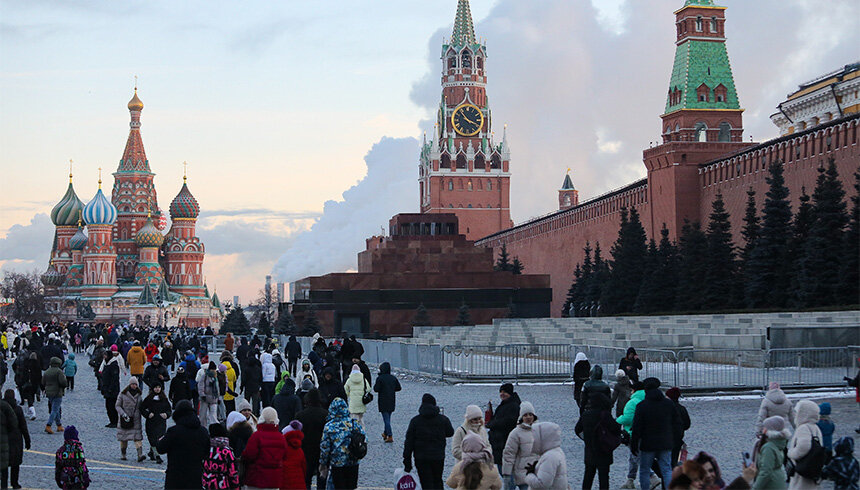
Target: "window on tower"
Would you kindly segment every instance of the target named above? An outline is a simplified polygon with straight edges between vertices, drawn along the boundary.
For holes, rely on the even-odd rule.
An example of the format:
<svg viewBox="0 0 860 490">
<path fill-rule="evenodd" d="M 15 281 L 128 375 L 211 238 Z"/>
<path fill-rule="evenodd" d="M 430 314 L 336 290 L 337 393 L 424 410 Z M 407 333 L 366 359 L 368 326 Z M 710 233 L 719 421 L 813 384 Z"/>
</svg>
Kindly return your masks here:
<svg viewBox="0 0 860 490">
<path fill-rule="evenodd" d="M 467 162 L 465 156 L 461 154 L 457 157 L 456 162 L 456 168 L 459 169 L 465 169 L 467 165 Z"/>
<path fill-rule="evenodd" d="M 441 167 L 444 168 L 452 168 L 450 156 L 447 154 L 443 154 L 441 157 Z"/>
<path fill-rule="evenodd" d="M 703 30 L 703 18 L 700 16 L 699 15 L 696 19 L 696 31 L 698 32 L 702 32 Z"/>
<path fill-rule="evenodd" d="M 695 133 L 695 141 L 703 142 L 707 141 L 707 125 L 703 122 L 697 122 L 694 127 Z"/>
<path fill-rule="evenodd" d="M 483 156 L 483 155 L 478 154 L 480 155 L 476 155 L 474 162 L 474 167 L 476 170 L 479 169 L 483 170 L 485 167 L 485 160 Z"/>
<path fill-rule="evenodd" d="M 448 67 L 449 69 L 453 69 L 456 68 L 456 57 L 452 57 L 454 56 L 448 58 Z"/>
<path fill-rule="evenodd" d="M 709 102 L 710 94 L 710 89 L 707 85 L 703 83 L 697 89 L 697 98 L 699 102 Z"/>
<path fill-rule="evenodd" d="M 448 189 L 449 191 L 453 191 L 454 189 L 454 184 L 453 180 L 449 180 L 448 183 Z"/>
<path fill-rule="evenodd" d="M 499 155 L 498 154 L 494 154 L 491 159 L 491 168 L 496 169 L 502 168 L 501 167 L 501 160 Z"/>
<path fill-rule="evenodd" d="M 727 122 L 721 122 L 719 125 L 719 142 L 731 142 L 731 125 Z"/>
<path fill-rule="evenodd" d="M 710 32 L 714 33 L 718 33 L 717 27 L 718 27 L 717 23 L 717 19 L 716 17 L 712 17 L 710 23 Z"/>
<path fill-rule="evenodd" d="M 492 181 L 488 179 L 487 182 L 487 190 L 492 190 L 493 188 L 493 186 Z"/>
<path fill-rule="evenodd" d="M 473 184 L 471 180 L 469 180 L 467 184 L 467 189 L 468 191 L 472 191 L 473 189 Z"/>
<path fill-rule="evenodd" d="M 462 55 L 461 58 L 461 64 L 462 68 L 471 68 L 472 65 L 471 60 L 471 54 L 468 50 L 464 50 Z"/>
<path fill-rule="evenodd" d="M 727 89 L 723 84 L 719 84 L 714 90 L 715 98 L 716 102 L 726 102 L 727 96 Z"/>
<path fill-rule="evenodd" d="M 477 68 L 482 70 L 483 68 L 483 58 L 479 57 L 476 57 L 476 66 Z"/>
</svg>

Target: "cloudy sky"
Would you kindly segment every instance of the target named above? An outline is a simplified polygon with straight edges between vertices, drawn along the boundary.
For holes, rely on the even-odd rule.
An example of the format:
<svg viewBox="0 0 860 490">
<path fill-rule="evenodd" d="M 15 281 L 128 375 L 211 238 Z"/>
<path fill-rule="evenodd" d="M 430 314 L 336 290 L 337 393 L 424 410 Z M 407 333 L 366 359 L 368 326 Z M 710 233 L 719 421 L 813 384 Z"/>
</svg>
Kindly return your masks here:
<svg viewBox="0 0 860 490">
<path fill-rule="evenodd" d="M 159 205 L 165 209 L 181 185 L 182 161 L 188 161 L 189 186 L 202 205 L 198 234 L 207 246 L 206 277 L 222 296 L 240 295 L 242 303 L 253 297 L 270 271 L 281 281 L 355 268 L 356 254 L 395 212 L 416 212 L 418 144 L 439 99 L 439 45 L 450 32 L 457 0 L 350 0 L 225 2 L 0 0 L 0 218 L 0 269 L 44 269 L 53 233 L 48 212 L 65 191 L 68 159 L 75 159 L 75 188 L 85 202 L 95 193 L 98 167 L 112 173 L 120 159 L 128 131 L 127 103 L 136 74 L 144 104 L 142 134 L 159 193 Z M 583 199 L 597 195 L 645 175 L 640 152 L 657 139 L 674 49 L 674 15 L 683 0 L 471 0 L 476 32 L 488 45 L 489 100 L 497 123 L 507 123 L 512 151 L 512 213 L 516 223 L 552 210 L 567 166 Z M 746 136 L 762 141 L 777 135 L 768 118 L 779 101 L 799 83 L 860 58 L 860 4 L 855 0 L 817 0 L 725 0 L 729 54 L 744 113 Z"/>
</svg>

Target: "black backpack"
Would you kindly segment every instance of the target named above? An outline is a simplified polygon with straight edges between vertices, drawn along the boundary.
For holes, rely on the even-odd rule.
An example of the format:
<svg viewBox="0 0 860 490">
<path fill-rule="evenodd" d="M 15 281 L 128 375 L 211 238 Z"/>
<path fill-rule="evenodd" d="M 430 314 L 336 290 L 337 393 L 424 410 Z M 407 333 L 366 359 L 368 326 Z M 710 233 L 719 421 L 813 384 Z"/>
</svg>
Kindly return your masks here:
<svg viewBox="0 0 860 490">
<path fill-rule="evenodd" d="M 621 445 L 622 441 L 620 433 L 616 435 L 609 430 L 607 426 L 608 422 L 607 417 L 611 418 L 610 412 L 606 411 L 601 414 L 601 418 L 596 425 L 594 434 L 598 448 L 603 453 L 613 453 L 615 449 Z"/>
<path fill-rule="evenodd" d="M 793 463 L 793 472 L 807 479 L 818 481 L 821 479 L 822 471 L 828 456 L 826 449 L 821 445 L 818 437 L 813 436 L 810 449 L 805 456 Z M 792 460 L 786 458 L 787 463 Z"/>
<path fill-rule="evenodd" d="M 359 431 L 354 425 L 358 423 L 354 421 L 352 423 L 353 426 L 349 438 L 349 443 L 347 447 L 347 450 L 351 456 L 357 460 L 361 460 L 366 456 L 368 448 L 365 434 Z"/>
</svg>

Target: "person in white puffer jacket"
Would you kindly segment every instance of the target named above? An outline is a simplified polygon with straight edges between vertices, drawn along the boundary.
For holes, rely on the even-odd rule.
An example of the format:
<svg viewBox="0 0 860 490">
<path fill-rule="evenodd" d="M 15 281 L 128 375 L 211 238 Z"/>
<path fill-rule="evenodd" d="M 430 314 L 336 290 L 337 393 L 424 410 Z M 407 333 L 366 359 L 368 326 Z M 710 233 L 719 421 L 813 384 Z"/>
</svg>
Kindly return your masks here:
<svg viewBox="0 0 860 490">
<path fill-rule="evenodd" d="M 543 489 L 556 490 L 568 490 L 568 482 L 565 456 L 561 448 L 561 429 L 557 424 L 549 422 L 543 422 L 533 425 L 532 429 L 534 442 L 532 448 L 535 453 L 540 454 L 539 461 L 526 466 L 526 475 L 525 480 L 530 490 L 539 490 Z"/>
<path fill-rule="evenodd" d="M 787 455 L 795 464 L 810 452 L 813 438 L 817 438 L 820 444 L 822 440 L 822 434 L 817 424 L 820 414 L 818 405 L 810 400 L 801 400 L 797 405 L 795 411 L 795 423 L 796 429 L 787 446 Z M 819 488 L 819 484 L 796 473 L 789 480 L 789 490 L 814 489 Z"/>
<path fill-rule="evenodd" d="M 756 426 L 757 434 L 762 432 L 762 425 L 764 420 L 773 416 L 782 416 L 788 424 L 795 428 L 795 417 L 794 408 L 791 401 L 787 397 L 783 390 L 781 390 L 779 383 L 771 382 L 769 388 L 762 401 L 760 407 Z"/>
<path fill-rule="evenodd" d="M 525 401 L 520 406 L 520 414 L 518 424 L 508 436 L 503 452 L 502 463 L 502 474 L 504 479 L 512 477 L 515 485 L 521 490 L 525 490 L 527 486 L 525 479 L 526 472 L 525 468 L 527 464 L 538 461 L 538 455 L 533 452 L 533 445 L 534 441 L 532 427 L 538 417 L 532 403 Z"/>
<path fill-rule="evenodd" d="M 262 398 L 262 403 L 263 407 L 271 406 L 272 400 L 275 394 L 276 378 L 276 368 L 273 362 L 273 357 L 271 353 L 265 352 L 260 355 L 260 359 L 262 367 L 262 388 L 261 392 Z"/>
</svg>

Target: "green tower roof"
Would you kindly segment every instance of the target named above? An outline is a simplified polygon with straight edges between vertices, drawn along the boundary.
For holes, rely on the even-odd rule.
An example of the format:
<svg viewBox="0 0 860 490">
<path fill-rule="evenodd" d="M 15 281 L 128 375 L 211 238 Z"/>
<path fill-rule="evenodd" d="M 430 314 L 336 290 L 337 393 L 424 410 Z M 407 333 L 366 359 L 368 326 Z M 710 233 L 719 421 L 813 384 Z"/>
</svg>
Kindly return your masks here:
<svg viewBox="0 0 860 490">
<path fill-rule="evenodd" d="M 150 286 L 148 281 L 144 285 L 143 289 L 139 297 L 138 302 L 139 305 L 145 305 L 156 304 L 156 301 L 154 297 Z"/>
<path fill-rule="evenodd" d="M 686 0 L 684 6 L 715 6 L 713 0 Z"/>
<path fill-rule="evenodd" d="M 462 46 L 476 44 L 476 41 L 470 8 L 468 0 L 458 0 L 458 5 L 455 18 L 451 42 L 450 44 L 456 46 Z"/>
<path fill-rule="evenodd" d="M 561 190 L 575 190 L 574 186 L 570 177 L 568 173 L 565 177 Z"/>
<path fill-rule="evenodd" d="M 666 105 L 665 114 L 682 109 L 740 109 L 740 106 L 726 47 L 723 42 L 687 40 L 677 46 Z M 697 90 L 702 84 L 707 85 L 708 97 L 706 101 L 699 101 Z M 725 89 L 725 100 L 719 103 L 714 89 L 722 85 Z M 673 105 L 672 94 L 677 89 L 681 91 L 681 97 Z M 689 2 L 707 2 L 710 0 L 686 0 Z"/>
</svg>

